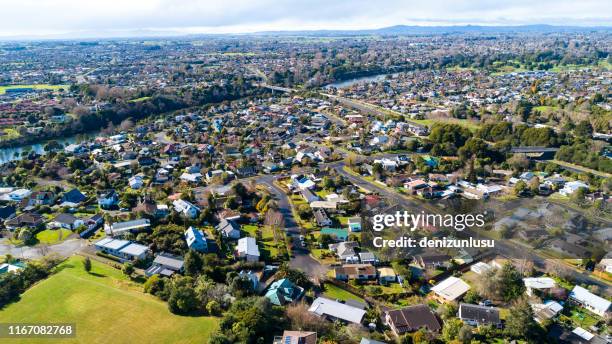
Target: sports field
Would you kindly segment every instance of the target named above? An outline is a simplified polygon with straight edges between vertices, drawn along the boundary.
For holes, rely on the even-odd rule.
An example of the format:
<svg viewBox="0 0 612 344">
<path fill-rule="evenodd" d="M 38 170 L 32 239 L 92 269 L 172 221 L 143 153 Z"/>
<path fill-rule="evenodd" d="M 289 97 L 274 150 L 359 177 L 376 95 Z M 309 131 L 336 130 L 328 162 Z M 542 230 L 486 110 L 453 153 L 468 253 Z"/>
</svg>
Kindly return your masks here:
<svg viewBox="0 0 612 344">
<path fill-rule="evenodd" d="M 9 305 L 0 311 L 0 323 L 76 323 L 76 338 L 56 340 L 45 339 L 1 340 L 2 343 L 48 343 L 53 342 L 74 343 L 205 343 L 217 326 L 217 319 L 209 317 L 186 317 L 174 315 L 169 312 L 165 303 L 141 291 L 142 285 L 130 281 L 118 270 L 93 260 L 91 273 L 87 273 L 83 268 L 82 257 L 72 257 L 60 266 L 61 271 L 42 281 L 25 292 L 19 301 Z"/>
</svg>

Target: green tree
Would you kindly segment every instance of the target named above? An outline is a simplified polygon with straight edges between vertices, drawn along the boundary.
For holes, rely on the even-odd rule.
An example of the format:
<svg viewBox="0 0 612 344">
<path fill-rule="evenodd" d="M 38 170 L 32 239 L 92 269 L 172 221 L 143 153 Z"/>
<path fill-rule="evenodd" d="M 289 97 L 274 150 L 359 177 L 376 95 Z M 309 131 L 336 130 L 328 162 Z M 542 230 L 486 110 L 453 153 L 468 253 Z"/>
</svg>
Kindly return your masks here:
<svg viewBox="0 0 612 344">
<path fill-rule="evenodd" d="M 463 323 L 460 319 L 454 318 L 453 318 L 444 322 L 444 326 L 442 332 L 442 336 L 445 341 L 449 342 L 457 338 L 462 327 L 463 327 Z"/>
<path fill-rule="evenodd" d="M 506 322 L 505 333 L 512 338 L 529 339 L 537 338 L 541 329 L 534 319 L 534 314 L 532 309 L 526 299 L 521 299 L 512 307 L 510 309 Z"/>
<path fill-rule="evenodd" d="M 91 261 L 89 257 L 85 257 L 85 258 L 83 262 L 83 266 L 85 270 L 85 271 L 89 273 L 91 271 L 92 265 Z"/>
<path fill-rule="evenodd" d="M 197 251 L 189 250 L 184 257 L 184 265 L 185 275 L 190 276 L 195 276 L 199 274 L 202 270 L 203 266 L 203 260 L 201 256 Z"/>
<path fill-rule="evenodd" d="M 127 262 L 123 265 L 122 270 L 122 271 L 126 276 L 131 277 L 135 270 L 133 264 L 128 262 Z"/>
</svg>

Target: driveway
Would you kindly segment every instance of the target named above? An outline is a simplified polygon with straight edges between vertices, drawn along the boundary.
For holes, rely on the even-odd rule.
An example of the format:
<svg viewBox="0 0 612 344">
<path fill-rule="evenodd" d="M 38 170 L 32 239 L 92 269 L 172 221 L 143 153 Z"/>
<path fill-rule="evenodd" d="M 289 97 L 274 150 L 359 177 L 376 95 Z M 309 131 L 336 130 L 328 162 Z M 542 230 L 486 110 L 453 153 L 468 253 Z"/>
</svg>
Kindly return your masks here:
<svg viewBox="0 0 612 344">
<path fill-rule="evenodd" d="M 27 246 L 17 247 L 9 243 L 4 242 L 0 243 L 0 255 L 5 255 L 9 254 L 17 258 L 32 259 L 38 259 L 50 254 L 57 254 L 64 257 L 67 257 L 87 246 L 86 241 L 82 239 L 68 239 L 67 241 L 52 245 L 47 245 L 39 244 L 35 246 Z"/>
</svg>

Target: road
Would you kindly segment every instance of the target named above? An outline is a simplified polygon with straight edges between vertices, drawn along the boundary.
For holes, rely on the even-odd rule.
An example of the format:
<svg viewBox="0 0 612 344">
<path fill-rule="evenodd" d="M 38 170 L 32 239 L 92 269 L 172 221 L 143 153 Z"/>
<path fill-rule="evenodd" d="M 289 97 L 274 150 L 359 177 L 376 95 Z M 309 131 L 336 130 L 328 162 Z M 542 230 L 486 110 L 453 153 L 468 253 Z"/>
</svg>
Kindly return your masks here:
<svg viewBox="0 0 612 344">
<path fill-rule="evenodd" d="M 410 209 L 413 213 L 422 211 L 432 213 L 442 212 L 434 206 L 426 205 L 421 202 L 410 200 L 395 192 L 359 177 L 354 176 L 343 169 L 345 163 L 341 162 L 337 162 L 330 165 L 340 174 L 358 186 L 380 194 L 402 206 L 406 209 Z M 540 256 L 531 249 L 506 240 L 495 240 L 495 252 L 500 255 L 507 257 L 511 257 L 517 262 L 525 259 L 533 262 L 536 267 L 543 269 L 552 259 Z M 593 278 L 588 272 L 575 269 L 559 262 L 577 283 L 583 282 L 589 284 L 597 285 L 607 295 L 612 295 L 612 291 L 609 284 L 603 281 Z M 466 229 L 464 233 L 475 238 L 481 237 L 479 234 Z"/>
<path fill-rule="evenodd" d="M 303 271 L 311 277 L 315 283 L 318 283 L 320 278 L 324 276 L 329 269 L 329 267 L 321 264 L 320 262 L 312 257 L 307 249 L 301 248 L 299 241 L 299 236 L 302 232 L 294 217 L 289 199 L 284 191 L 274 184 L 274 181 L 277 177 L 273 175 L 265 175 L 255 178 L 256 183 L 260 185 L 264 185 L 270 192 L 276 201 L 279 209 L 284 218 L 285 224 L 285 228 L 293 243 L 292 257 L 289 264 L 293 268 Z"/>
</svg>

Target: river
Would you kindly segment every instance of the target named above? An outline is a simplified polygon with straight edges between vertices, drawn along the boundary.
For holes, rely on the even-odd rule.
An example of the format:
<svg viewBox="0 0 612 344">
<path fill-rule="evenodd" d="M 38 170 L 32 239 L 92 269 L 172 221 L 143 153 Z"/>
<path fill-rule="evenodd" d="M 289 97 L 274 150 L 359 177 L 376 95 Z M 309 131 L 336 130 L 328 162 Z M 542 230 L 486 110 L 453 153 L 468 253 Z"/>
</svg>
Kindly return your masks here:
<svg viewBox="0 0 612 344">
<path fill-rule="evenodd" d="M 38 154 L 45 154 L 44 147 L 48 141 L 44 141 L 34 144 L 14 147 L 8 148 L 0 148 L 0 165 L 8 162 L 22 159 L 23 152 L 34 152 Z M 99 135 L 99 132 L 92 132 L 90 133 L 80 134 L 68 137 L 53 139 L 63 146 L 82 142 L 86 140 L 94 138 Z"/>
<path fill-rule="evenodd" d="M 387 73 L 383 74 L 379 74 L 370 76 L 366 76 L 349 79 L 332 83 L 323 87 L 326 88 L 330 88 L 332 87 L 340 89 L 341 88 L 345 88 L 361 83 L 365 83 L 383 81 L 388 75 L 393 76 L 398 74 L 396 73 Z"/>
</svg>

